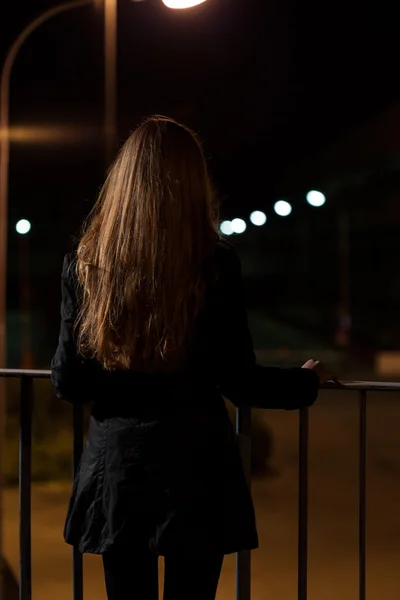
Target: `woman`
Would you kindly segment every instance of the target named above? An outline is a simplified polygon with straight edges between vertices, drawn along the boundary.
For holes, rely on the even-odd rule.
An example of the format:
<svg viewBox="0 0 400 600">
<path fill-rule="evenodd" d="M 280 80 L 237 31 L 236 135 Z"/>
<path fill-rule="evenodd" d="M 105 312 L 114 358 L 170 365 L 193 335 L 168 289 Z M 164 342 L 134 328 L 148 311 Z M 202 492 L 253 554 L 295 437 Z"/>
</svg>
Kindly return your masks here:
<svg viewBox="0 0 400 600">
<path fill-rule="evenodd" d="M 218 238 L 216 204 L 202 151 L 193 133 L 171 119 L 153 116 L 140 125 L 127 141 L 115 161 L 76 249 L 65 258 L 62 275 L 61 328 L 58 347 L 52 362 L 52 379 L 57 396 L 75 402 L 93 402 L 88 438 L 74 486 L 65 527 L 65 540 L 83 552 L 102 554 L 108 600 L 155 600 L 158 596 L 157 557 L 165 556 L 164 600 L 214 600 L 224 555 L 259 545 L 252 501 L 245 481 L 233 431 L 222 395 L 236 404 L 268 408 L 294 409 L 314 404 L 320 384 L 330 376 L 318 362 L 310 361 L 298 369 L 261 368 L 256 363 L 243 300 L 240 262 L 232 247 Z"/>
</svg>

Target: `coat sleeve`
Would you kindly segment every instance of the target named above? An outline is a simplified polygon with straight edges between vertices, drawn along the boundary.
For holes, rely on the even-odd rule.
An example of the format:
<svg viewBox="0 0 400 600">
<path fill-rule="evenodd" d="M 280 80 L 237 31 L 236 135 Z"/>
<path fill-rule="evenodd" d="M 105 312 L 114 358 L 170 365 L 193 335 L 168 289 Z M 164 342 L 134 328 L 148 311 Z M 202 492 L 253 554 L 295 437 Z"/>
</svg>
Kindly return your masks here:
<svg viewBox="0 0 400 600">
<path fill-rule="evenodd" d="M 215 326 L 218 327 L 217 378 L 221 393 L 237 406 L 247 405 L 259 408 L 294 409 L 312 405 L 318 397 L 319 379 L 313 371 L 299 368 L 264 367 L 256 364 L 256 360 L 251 333 L 249 329 L 243 291 L 240 259 L 232 249 L 221 273 L 218 286 L 217 313 Z"/>
<path fill-rule="evenodd" d="M 78 354 L 74 327 L 77 316 L 78 305 L 76 283 L 70 256 L 68 254 L 64 259 L 61 281 L 61 322 L 57 349 L 51 363 L 51 378 L 56 396 L 72 402 L 81 403 L 92 401 L 94 394 L 94 386 L 98 378 L 95 366 L 92 361 L 84 359 Z"/>
</svg>

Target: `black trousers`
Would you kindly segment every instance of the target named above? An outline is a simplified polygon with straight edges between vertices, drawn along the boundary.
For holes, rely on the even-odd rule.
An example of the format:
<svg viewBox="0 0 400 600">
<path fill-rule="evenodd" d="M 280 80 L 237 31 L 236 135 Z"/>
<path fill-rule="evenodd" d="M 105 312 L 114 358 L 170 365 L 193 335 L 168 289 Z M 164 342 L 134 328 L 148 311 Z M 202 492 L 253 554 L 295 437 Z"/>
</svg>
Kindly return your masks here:
<svg viewBox="0 0 400 600">
<path fill-rule="evenodd" d="M 104 574 L 108 600 L 158 600 L 158 557 L 148 550 L 130 552 L 113 550 L 103 555 Z M 177 556 L 165 556 L 164 600 L 215 600 L 220 575 L 224 556 L 192 556 L 188 553 Z"/>
</svg>

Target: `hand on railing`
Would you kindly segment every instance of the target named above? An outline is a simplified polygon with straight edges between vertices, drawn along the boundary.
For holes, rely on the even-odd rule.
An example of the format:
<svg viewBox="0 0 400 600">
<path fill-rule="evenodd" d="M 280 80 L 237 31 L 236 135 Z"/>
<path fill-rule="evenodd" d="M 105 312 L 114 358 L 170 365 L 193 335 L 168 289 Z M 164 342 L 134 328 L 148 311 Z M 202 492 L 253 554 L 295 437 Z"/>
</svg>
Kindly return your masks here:
<svg viewBox="0 0 400 600">
<path fill-rule="evenodd" d="M 301 367 L 303 368 L 313 370 L 317 375 L 320 381 L 321 386 L 322 385 L 328 382 L 337 384 L 339 383 L 335 375 L 319 361 L 314 360 L 310 359 Z"/>
</svg>

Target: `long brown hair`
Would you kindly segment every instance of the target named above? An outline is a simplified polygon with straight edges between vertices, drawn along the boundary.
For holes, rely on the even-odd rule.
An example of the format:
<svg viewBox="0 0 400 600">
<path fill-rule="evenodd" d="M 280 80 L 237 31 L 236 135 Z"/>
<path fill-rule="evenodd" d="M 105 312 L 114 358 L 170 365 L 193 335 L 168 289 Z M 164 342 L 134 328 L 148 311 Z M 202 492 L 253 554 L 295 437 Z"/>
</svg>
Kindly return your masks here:
<svg viewBox="0 0 400 600">
<path fill-rule="evenodd" d="M 82 302 L 77 324 L 79 352 L 83 355 L 97 359 L 105 369 L 129 369 L 141 364 L 158 364 L 174 360 L 184 352 L 192 327 L 204 301 L 206 285 L 205 266 L 215 250 L 217 239 L 217 207 L 203 153 L 195 135 L 186 127 L 169 118 L 154 116 L 143 122 L 130 136 L 116 158 L 89 218 L 77 252 L 77 273 L 82 292 Z"/>
</svg>

